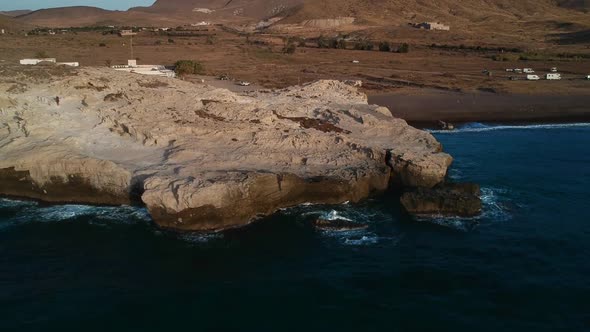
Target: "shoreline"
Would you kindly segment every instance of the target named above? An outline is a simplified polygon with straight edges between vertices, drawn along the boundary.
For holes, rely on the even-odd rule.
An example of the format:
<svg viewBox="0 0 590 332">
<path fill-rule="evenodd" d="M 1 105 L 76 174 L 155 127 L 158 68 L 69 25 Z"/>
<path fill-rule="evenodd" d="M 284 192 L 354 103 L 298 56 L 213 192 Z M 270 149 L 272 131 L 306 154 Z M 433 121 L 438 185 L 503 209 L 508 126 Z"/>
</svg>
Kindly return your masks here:
<svg viewBox="0 0 590 332">
<path fill-rule="evenodd" d="M 564 123 L 590 122 L 590 95 L 527 95 L 482 93 L 468 93 L 433 90 L 429 89 L 418 94 L 382 94 L 369 96 L 369 103 L 387 107 L 394 116 L 406 120 L 410 125 L 420 128 L 428 128 L 437 127 L 438 120 L 453 123 L 454 125 L 475 122 L 482 122 L 494 124 L 505 124 Z"/>
</svg>

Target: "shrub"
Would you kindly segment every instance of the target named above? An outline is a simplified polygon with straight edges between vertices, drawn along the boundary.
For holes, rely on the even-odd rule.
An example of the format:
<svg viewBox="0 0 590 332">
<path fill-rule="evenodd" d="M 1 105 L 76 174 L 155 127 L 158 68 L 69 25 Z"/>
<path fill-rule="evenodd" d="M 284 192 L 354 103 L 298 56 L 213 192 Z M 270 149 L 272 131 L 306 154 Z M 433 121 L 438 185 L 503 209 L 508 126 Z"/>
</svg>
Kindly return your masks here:
<svg viewBox="0 0 590 332">
<path fill-rule="evenodd" d="M 379 51 L 384 52 L 389 52 L 391 51 L 391 47 L 389 43 L 390 42 L 381 42 L 379 45 Z"/>
<path fill-rule="evenodd" d="M 161 40 L 157 40 L 153 43 L 156 45 L 161 45 L 162 43 L 162 41 Z"/>
<path fill-rule="evenodd" d="M 295 43 L 293 42 L 292 42 L 288 44 L 283 48 L 283 53 L 290 54 L 294 54 L 296 51 L 297 47 Z"/>
<path fill-rule="evenodd" d="M 99 43 L 99 47 L 106 47 L 106 44 L 104 43 Z"/>
<path fill-rule="evenodd" d="M 370 51 L 374 49 L 374 44 L 370 41 L 364 40 L 356 43 L 355 44 L 354 49 L 357 50 L 365 50 Z"/>
<path fill-rule="evenodd" d="M 318 43 L 318 48 L 329 48 L 329 40 L 322 35 L 319 38 L 318 36 L 317 45 Z"/>
<path fill-rule="evenodd" d="M 35 54 L 35 58 L 49 58 L 49 55 L 45 52 L 47 51 L 40 51 Z"/>
<path fill-rule="evenodd" d="M 205 43 L 208 45 L 212 45 L 215 44 L 215 37 L 211 35 L 207 35 Z M 249 42 L 249 39 L 246 40 Z"/>
<path fill-rule="evenodd" d="M 199 62 L 191 60 L 180 60 L 175 63 L 175 71 L 177 75 L 182 76 L 187 75 L 198 74 L 202 73 L 203 69 L 202 65 Z"/>
<path fill-rule="evenodd" d="M 398 51 L 398 53 L 409 53 L 409 48 L 410 50 L 409 44 L 405 43 L 403 43 L 403 44 L 399 46 Z"/>
<path fill-rule="evenodd" d="M 490 57 L 495 61 L 501 61 L 505 62 L 510 61 L 515 61 L 519 59 L 520 58 L 516 55 L 504 54 L 497 54 Z"/>
<path fill-rule="evenodd" d="M 176 42 L 172 39 L 170 37 L 168 40 L 168 43 L 172 44 Z"/>
</svg>

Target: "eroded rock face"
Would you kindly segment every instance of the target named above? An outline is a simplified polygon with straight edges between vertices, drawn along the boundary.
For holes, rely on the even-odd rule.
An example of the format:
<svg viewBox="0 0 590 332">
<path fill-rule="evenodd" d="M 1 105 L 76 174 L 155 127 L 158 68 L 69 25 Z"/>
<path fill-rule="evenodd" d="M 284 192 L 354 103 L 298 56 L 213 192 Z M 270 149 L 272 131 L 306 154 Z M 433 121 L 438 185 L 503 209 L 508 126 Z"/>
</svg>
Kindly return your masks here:
<svg viewBox="0 0 590 332">
<path fill-rule="evenodd" d="M 138 197 L 147 206 L 156 223 L 164 227 L 185 230 L 217 230 L 241 226 L 279 209 L 307 202 L 328 203 L 356 202 L 388 187 L 391 179 L 405 186 L 431 187 L 442 181 L 451 160 L 431 134 L 409 127 L 404 120 L 392 118 L 387 109 L 367 104 L 367 98 L 354 87 L 335 81 L 322 81 L 283 90 L 237 94 L 221 89 L 165 78 L 154 78 L 117 72 L 102 68 L 85 68 L 59 76 L 22 74 L 19 68 L 4 68 L 0 84 L 0 135 L 0 194 L 29 197 L 57 202 L 128 204 Z M 16 80 L 26 85 L 26 89 L 12 89 Z M 57 95 L 61 101 L 59 107 L 54 100 Z"/>
<path fill-rule="evenodd" d="M 471 217 L 479 215 L 482 209 L 481 194 L 479 185 L 470 183 L 445 183 L 433 188 L 419 188 L 403 194 L 400 200 L 402 205 L 410 214 L 419 215 L 448 215 L 466 217 Z"/>
<path fill-rule="evenodd" d="M 424 151 L 414 149 L 400 148 L 389 150 L 388 163 L 392 169 L 392 184 L 403 187 L 422 188 L 431 188 L 442 182 L 446 178 L 447 171 L 453 160 L 450 155 L 443 153 L 424 153 Z M 442 150 L 440 145 L 435 149 Z"/>
</svg>

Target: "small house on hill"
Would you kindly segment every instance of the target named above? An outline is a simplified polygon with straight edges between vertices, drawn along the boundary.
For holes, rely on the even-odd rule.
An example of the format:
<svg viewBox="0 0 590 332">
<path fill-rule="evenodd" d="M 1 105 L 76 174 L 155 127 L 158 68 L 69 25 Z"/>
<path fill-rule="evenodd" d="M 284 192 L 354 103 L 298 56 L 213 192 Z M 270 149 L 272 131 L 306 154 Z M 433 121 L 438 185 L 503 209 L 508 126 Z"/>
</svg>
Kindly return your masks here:
<svg viewBox="0 0 590 332">
<path fill-rule="evenodd" d="M 421 29 L 432 30 L 450 31 L 450 26 L 437 22 L 422 22 L 424 23 L 415 24 L 414 27 Z"/>
<path fill-rule="evenodd" d="M 123 37 L 128 36 L 133 36 L 137 34 L 138 33 L 133 32 L 133 30 L 120 30 L 119 32 L 119 36 Z"/>
</svg>

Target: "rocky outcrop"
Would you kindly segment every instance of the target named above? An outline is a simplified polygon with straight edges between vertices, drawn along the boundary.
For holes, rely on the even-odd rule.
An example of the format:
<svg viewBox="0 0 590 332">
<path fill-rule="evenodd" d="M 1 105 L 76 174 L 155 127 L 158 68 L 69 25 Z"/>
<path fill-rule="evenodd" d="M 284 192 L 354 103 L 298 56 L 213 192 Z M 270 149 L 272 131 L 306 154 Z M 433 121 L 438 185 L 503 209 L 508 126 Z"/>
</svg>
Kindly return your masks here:
<svg viewBox="0 0 590 332">
<path fill-rule="evenodd" d="M 261 216 L 268 215 L 282 208 L 308 202 L 334 204 L 347 201 L 356 202 L 395 183 L 405 186 L 433 187 L 444 178 L 451 159 L 432 135 L 409 126 L 401 119 L 393 118 L 387 109 L 367 104 L 367 97 L 352 86 L 336 81 L 322 81 L 282 90 L 236 94 L 229 91 L 167 78 L 154 78 L 96 68 L 60 71 L 50 68 L 27 69 L 4 67 L 0 80 L 0 124 L 0 194 L 29 197 L 54 202 L 125 204 L 139 202 L 146 205 L 156 223 L 163 227 L 184 230 L 217 230 L 242 226 Z M 60 106 L 55 103 L 55 96 L 60 96 Z M 16 82 L 23 88 L 14 89 Z"/>
<path fill-rule="evenodd" d="M 479 215 L 482 209 L 481 194 L 479 185 L 470 183 L 445 183 L 431 189 L 427 188 L 419 188 L 403 194 L 400 200 L 402 205 L 410 214 L 419 215 L 447 215 L 465 217 L 471 217 Z"/>
<path fill-rule="evenodd" d="M 392 184 L 403 187 L 420 188 L 431 188 L 442 182 L 446 176 L 448 167 L 452 164 L 452 157 L 444 153 L 427 153 L 419 148 L 415 147 L 411 149 L 403 148 L 397 148 L 389 150 L 387 160 L 392 169 L 392 175 L 391 180 Z M 435 151 L 439 151 L 443 148 L 438 144 Z M 424 149 L 429 150 L 434 147 L 424 146 Z"/>
</svg>

